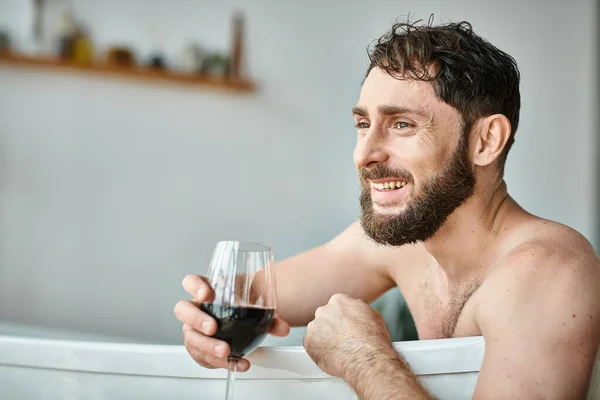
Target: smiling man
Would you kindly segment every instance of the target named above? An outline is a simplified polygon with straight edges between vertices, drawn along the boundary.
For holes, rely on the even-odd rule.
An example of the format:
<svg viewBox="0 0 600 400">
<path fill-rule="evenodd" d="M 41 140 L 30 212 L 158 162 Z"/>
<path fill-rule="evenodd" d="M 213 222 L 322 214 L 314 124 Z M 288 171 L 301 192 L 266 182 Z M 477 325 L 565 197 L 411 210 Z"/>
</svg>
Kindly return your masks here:
<svg viewBox="0 0 600 400">
<path fill-rule="evenodd" d="M 365 400 L 430 398 L 393 346 L 381 316 L 367 304 L 395 285 L 401 290 L 412 313 L 420 339 L 483 336 L 486 344 L 485 355 L 473 398 L 479 399 L 580 399 L 586 396 L 594 361 L 600 342 L 600 261 L 593 248 L 579 233 L 561 224 L 536 217 L 520 207 L 509 195 L 503 178 L 504 166 L 518 127 L 520 103 L 519 85 L 520 75 L 514 59 L 474 33 L 468 23 L 437 25 L 397 24 L 381 38 L 369 54 L 371 61 L 357 105 L 352 110 L 358 134 L 354 157 L 362 186 L 360 219 L 328 243 L 276 264 L 279 308 L 271 334 L 286 335 L 290 326 L 308 325 L 304 345 L 309 355 L 327 373 L 344 379 Z M 182 284 L 195 300 L 178 302 L 174 312 L 182 322 L 186 347 L 194 360 L 207 367 L 225 367 L 229 346 L 211 337 L 217 329 L 215 322 L 194 304 L 210 298 L 210 288 L 203 277 L 189 274 Z M 238 371 L 251 367 L 246 359 L 238 362 Z"/>
</svg>

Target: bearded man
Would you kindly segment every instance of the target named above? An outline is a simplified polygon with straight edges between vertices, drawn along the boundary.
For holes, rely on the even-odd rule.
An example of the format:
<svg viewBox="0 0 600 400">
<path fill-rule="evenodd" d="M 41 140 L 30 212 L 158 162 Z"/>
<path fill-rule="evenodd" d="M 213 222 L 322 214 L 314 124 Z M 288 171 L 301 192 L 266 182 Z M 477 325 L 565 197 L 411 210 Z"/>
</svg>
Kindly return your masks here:
<svg viewBox="0 0 600 400">
<path fill-rule="evenodd" d="M 357 104 L 352 111 L 358 134 L 354 156 L 362 186 L 360 219 L 325 244 L 275 264 L 278 293 L 278 313 L 270 333 L 285 336 L 291 326 L 308 326 L 304 342 L 307 352 L 323 371 L 344 379 L 363 400 L 430 398 L 393 346 L 382 317 L 368 305 L 392 287 L 400 288 L 413 317 L 420 339 L 484 336 L 485 355 L 473 396 L 477 399 L 580 399 L 586 396 L 600 339 L 600 261 L 594 249 L 582 235 L 567 226 L 531 215 L 511 198 L 502 175 L 518 127 L 520 104 L 520 73 L 513 58 L 474 33 L 468 22 L 436 26 L 399 23 L 379 39 L 369 54 L 371 60 Z M 178 302 L 174 313 L 182 321 L 186 347 L 192 358 L 205 367 L 227 367 L 228 344 L 211 337 L 217 329 L 216 322 L 193 304 L 210 298 L 211 289 L 203 276 L 187 275 L 182 284 L 194 300 Z M 249 369 L 249 362 L 245 359 L 238 362 L 238 372 Z"/>
</svg>

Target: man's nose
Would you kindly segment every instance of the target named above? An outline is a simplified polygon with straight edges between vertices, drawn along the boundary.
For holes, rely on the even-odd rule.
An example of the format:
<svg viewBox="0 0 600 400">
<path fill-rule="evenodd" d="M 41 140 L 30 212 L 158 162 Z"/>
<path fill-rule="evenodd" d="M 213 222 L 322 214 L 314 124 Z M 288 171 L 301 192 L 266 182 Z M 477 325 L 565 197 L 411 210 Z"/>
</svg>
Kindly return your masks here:
<svg viewBox="0 0 600 400">
<path fill-rule="evenodd" d="M 376 132 L 370 132 L 363 137 L 358 139 L 354 154 L 355 163 L 358 168 L 371 168 L 375 166 L 379 163 L 383 163 L 388 160 L 389 156 L 388 152 L 386 151 L 384 138 Z"/>
</svg>

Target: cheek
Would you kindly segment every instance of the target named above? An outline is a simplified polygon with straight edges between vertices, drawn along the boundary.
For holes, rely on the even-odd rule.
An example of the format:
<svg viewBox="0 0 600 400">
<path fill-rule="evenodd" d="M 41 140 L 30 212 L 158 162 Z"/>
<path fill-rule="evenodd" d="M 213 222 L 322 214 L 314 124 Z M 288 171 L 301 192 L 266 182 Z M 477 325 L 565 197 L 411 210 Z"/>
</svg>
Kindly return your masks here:
<svg viewBox="0 0 600 400">
<path fill-rule="evenodd" d="M 454 140 L 450 140 L 450 138 L 442 138 L 444 139 L 433 140 L 429 142 L 420 141 L 419 145 L 416 151 L 419 155 L 419 159 L 422 165 L 430 170 L 437 170 L 451 159 L 455 151 L 456 151 L 458 139 Z"/>
<path fill-rule="evenodd" d="M 453 148 L 451 146 L 432 143 L 424 143 L 420 140 L 416 140 L 412 143 L 405 143 L 402 150 L 397 152 L 395 156 L 396 161 L 395 164 L 404 168 L 412 174 L 414 186 L 413 190 L 419 191 L 423 184 L 429 181 L 441 173 L 441 168 L 446 165 L 448 161 L 452 156 L 452 152 Z"/>
<path fill-rule="evenodd" d="M 396 140 L 393 147 L 394 151 L 391 158 L 393 165 L 404 169 L 411 173 L 416 184 L 423 176 L 429 174 L 436 169 L 443 156 L 439 151 L 435 151 L 430 143 L 425 143 L 417 137 L 412 137 L 408 138 L 400 138 Z"/>
</svg>

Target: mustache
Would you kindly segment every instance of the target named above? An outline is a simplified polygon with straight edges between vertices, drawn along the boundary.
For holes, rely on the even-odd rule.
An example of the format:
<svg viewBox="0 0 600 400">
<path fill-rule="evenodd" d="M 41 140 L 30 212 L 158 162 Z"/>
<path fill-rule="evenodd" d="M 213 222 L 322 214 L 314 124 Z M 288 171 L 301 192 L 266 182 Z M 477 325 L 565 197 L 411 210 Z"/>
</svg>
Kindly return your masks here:
<svg viewBox="0 0 600 400">
<path fill-rule="evenodd" d="M 400 168 L 393 168 L 379 164 L 373 168 L 360 168 L 359 173 L 360 179 L 364 182 L 371 180 L 382 179 L 392 177 L 397 177 L 402 178 L 408 182 L 412 182 L 412 174 L 408 171 L 404 169 Z"/>
</svg>

